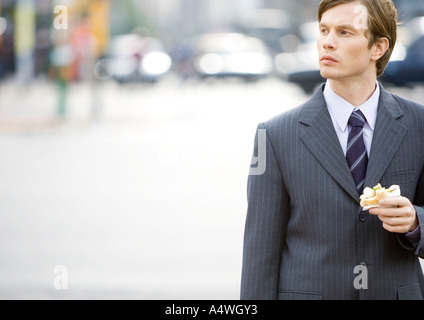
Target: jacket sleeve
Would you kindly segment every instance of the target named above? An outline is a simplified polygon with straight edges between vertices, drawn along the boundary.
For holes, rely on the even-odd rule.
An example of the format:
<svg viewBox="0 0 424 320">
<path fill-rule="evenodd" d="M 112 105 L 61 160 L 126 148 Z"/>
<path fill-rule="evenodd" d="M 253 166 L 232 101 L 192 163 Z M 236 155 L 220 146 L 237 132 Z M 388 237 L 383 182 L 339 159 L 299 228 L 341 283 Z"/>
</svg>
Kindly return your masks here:
<svg viewBox="0 0 424 320">
<path fill-rule="evenodd" d="M 416 253 L 419 257 L 424 259 L 424 169 L 423 169 L 417 190 L 416 197 L 414 204 L 416 204 L 415 208 L 416 210 L 421 232 L 420 236 L 420 240 L 417 247 L 415 248 L 416 252 Z"/>
<path fill-rule="evenodd" d="M 268 131 L 263 124 L 259 124 L 255 139 L 255 149 L 252 163 L 257 163 L 256 167 L 251 169 L 248 180 L 247 189 L 248 206 L 245 227 L 242 268 L 241 291 L 241 300 L 263 300 L 278 299 L 279 273 L 283 247 L 285 242 L 286 227 L 289 215 L 289 198 L 283 184 L 281 170 Z"/>
<path fill-rule="evenodd" d="M 398 239 L 403 247 L 409 250 L 415 251 L 416 255 L 421 258 L 424 258 L 424 171 L 423 171 L 420 178 L 417 189 L 415 198 L 413 202 L 419 224 L 420 233 L 419 237 L 419 241 L 414 245 L 403 235 L 399 235 Z"/>
</svg>

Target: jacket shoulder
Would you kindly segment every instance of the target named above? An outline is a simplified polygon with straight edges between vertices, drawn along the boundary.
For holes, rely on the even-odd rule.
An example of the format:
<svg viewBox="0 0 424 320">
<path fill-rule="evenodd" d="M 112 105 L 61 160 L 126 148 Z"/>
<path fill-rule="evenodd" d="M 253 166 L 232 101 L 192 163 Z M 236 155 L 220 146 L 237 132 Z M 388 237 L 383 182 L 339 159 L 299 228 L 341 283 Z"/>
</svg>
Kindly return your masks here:
<svg viewBox="0 0 424 320">
<path fill-rule="evenodd" d="M 283 128 L 286 130 L 290 130 L 290 128 L 298 128 L 300 123 L 308 124 L 312 122 L 315 117 L 319 114 L 326 105 L 321 87 L 311 98 L 304 103 L 298 106 L 284 112 L 276 116 L 261 124 L 264 129 Z"/>
<path fill-rule="evenodd" d="M 289 124 L 295 124 L 297 123 L 303 108 L 303 105 L 301 105 L 296 107 L 279 114 L 273 117 L 262 123 L 263 127 L 267 129 L 270 129 L 278 127 L 286 126 Z"/>
</svg>

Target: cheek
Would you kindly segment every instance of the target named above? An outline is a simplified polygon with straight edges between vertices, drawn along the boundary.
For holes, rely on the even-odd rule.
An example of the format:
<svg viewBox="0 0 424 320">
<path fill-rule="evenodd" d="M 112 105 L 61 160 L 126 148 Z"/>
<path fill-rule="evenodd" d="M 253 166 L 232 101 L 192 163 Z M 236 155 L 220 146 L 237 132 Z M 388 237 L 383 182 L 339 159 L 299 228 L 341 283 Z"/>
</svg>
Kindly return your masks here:
<svg viewBox="0 0 424 320">
<path fill-rule="evenodd" d="M 324 46 L 327 41 L 327 37 L 323 35 L 320 33 L 319 33 L 316 43 L 316 45 L 319 51 L 321 51 L 322 50 Z M 333 44 L 334 46 L 334 43 Z"/>
<path fill-rule="evenodd" d="M 364 46 L 360 44 L 357 45 L 353 45 L 349 47 L 350 48 L 346 50 L 346 57 L 348 57 L 351 63 L 356 64 L 367 64 L 370 62 L 371 58 L 371 53 L 367 46 Z"/>
<path fill-rule="evenodd" d="M 321 37 L 319 37 L 316 43 L 316 48 L 317 46 L 318 51 L 320 51 L 322 47 L 322 41 Z"/>
</svg>

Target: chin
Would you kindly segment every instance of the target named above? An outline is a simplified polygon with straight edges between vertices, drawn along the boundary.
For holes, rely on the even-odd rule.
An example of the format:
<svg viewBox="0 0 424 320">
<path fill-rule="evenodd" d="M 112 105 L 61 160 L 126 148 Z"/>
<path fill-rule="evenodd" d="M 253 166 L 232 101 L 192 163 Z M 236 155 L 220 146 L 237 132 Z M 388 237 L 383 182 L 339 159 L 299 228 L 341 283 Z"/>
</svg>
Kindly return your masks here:
<svg viewBox="0 0 424 320">
<path fill-rule="evenodd" d="M 333 69 L 333 70 L 324 67 L 320 69 L 320 73 L 322 77 L 326 79 L 333 80 L 341 79 L 346 77 L 346 75 L 340 73 Z"/>
<path fill-rule="evenodd" d="M 321 77 L 325 78 L 326 79 L 333 79 L 331 78 L 335 75 L 332 75 L 332 73 L 322 69 L 320 71 Z"/>
</svg>

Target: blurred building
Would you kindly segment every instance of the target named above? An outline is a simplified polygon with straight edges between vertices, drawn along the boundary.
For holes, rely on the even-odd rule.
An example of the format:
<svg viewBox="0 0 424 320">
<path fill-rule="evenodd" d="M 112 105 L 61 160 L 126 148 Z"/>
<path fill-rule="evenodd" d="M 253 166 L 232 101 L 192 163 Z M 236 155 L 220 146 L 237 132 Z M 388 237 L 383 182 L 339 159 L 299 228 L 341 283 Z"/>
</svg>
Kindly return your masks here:
<svg viewBox="0 0 424 320">
<path fill-rule="evenodd" d="M 1 41 L 2 45 L 0 57 L 0 79 L 6 75 L 14 72 L 15 68 L 14 40 L 14 26 L 12 22 L 13 20 L 13 8 L 16 1 L 8 0 L 1 0 L 1 19 L 2 23 L 1 34 Z"/>
<path fill-rule="evenodd" d="M 72 46 L 76 46 L 77 54 L 84 55 L 81 50 L 87 48 L 87 31 L 94 39 L 93 56 L 100 57 L 107 48 L 110 37 L 133 32 L 134 30 L 147 36 L 154 36 L 161 39 L 169 49 L 174 48 L 183 41 L 199 34 L 214 31 L 241 31 L 249 33 L 262 39 L 271 47 L 278 51 L 279 39 L 286 33 L 298 33 L 300 26 L 306 22 L 315 21 L 320 0 L 151 0 L 123 0 L 117 1 L 103 0 L 1 0 L 1 10 L 0 29 L 2 53 L 0 57 L 0 79 L 8 74 L 14 74 L 18 68 L 23 72 L 30 70 L 30 75 L 48 74 L 51 63 L 50 56 L 55 45 L 54 40 L 57 34 L 66 34 L 75 40 L 69 40 Z M 402 21 L 407 21 L 416 16 L 424 15 L 424 0 L 394 0 L 399 10 Z M 53 9 L 58 4 L 66 6 L 69 10 L 69 30 L 54 30 L 53 23 L 55 17 Z M 25 68 L 19 66 L 26 63 Z"/>
<path fill-rule="evenodd" d="M 111 30 L 112 35 L 125 33 L 136 27 L 141 25 L 153 35 L 159 37 L 171 47 L 182 40 L 203 33 L 218 31 L 246 31 L 262 38 L 273 47 L 276 39 L 288 32 L 295 32 L 301 24 L 316 19 L 316 13 L 320 0 L 312 0 L 210 0 L 125 0 L 113 3 Z"/>
<path fill-rule="evenodd" d="M 3 50 L 0 60 L 0 78 L 15 72 L 20 81 L 26 83 L 36 76 L 42 74 L 47 74 L 52 64 L 52 52 L 57 45 L 69 44 L 77 51 L 81 48 L 81 30 L 88 27 L 88 31 L 95 40 L 92 50 L 93 56 L 99 56 L 107 49 L 109 34 L 109 0 L 68 0 L 64 1 L 50 0 L 2 0 L 1 5 L 1 24 L 6 26 L 2 33 L 2 40 Z M 60 13 L 66 17 L 66 22 L 70 24 L 63 28 L 55 28 L 55 19 L 60 18 L 55 11 L 56 5 L 68 9 Z M 75 58 L 79 53 L 75 52 Z"/>
</svg>

